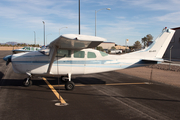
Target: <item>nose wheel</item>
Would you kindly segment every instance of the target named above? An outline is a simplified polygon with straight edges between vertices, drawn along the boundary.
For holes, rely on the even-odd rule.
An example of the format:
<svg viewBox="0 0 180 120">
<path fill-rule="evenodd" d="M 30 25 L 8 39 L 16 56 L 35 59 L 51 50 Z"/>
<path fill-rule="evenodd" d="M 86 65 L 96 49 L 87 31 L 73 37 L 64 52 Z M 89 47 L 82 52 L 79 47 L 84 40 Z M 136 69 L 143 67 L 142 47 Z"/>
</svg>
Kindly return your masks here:
<svg viewBox="0 0 180 120">
<path fill-rule="evenodd" d="M 23 82 L 23 86 L 28 87 L 32 85 L 32 80 L 29 78 L 25 78 Z"/>
</svg>

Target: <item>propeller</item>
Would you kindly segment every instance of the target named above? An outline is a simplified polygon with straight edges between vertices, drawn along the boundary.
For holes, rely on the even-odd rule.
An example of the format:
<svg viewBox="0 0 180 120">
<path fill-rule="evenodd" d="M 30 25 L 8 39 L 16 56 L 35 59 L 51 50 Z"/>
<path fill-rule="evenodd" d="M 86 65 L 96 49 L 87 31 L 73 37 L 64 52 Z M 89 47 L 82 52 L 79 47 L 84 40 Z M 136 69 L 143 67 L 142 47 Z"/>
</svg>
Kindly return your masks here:
<svg viewBox="0 0 180 120">
<path fill-rule="evenodd" d="M 4 57 L 3 60 L 6 61 L 6 67 L 11 61 L 12 55 L 8 55 Z"/>
</svg>

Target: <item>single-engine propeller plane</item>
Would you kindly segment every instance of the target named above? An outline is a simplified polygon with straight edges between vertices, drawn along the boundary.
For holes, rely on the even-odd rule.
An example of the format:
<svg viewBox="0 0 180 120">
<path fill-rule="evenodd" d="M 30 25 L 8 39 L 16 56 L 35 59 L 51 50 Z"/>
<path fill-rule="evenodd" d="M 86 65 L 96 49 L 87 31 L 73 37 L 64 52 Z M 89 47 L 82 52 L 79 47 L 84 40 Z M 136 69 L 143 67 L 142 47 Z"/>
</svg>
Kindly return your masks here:
<svg viewBox="0 0 180 120">
<path fill-rule="evenodd" d="M 104 41 L 106 41 L 106 39 L 98 37 L 92 36 L 82 35 L 70 34 L 66 34 L 59 37 L 50 43 L 50 44 L 46 49 L 38 51 L 22 53 L 7 56 L 3 58 L 6 62 L 7 66 L 9 62 L 12 62 L 13 70 L 17 73 L 26 74 L 30 76 L 23 81 L 24 86 L 28 86 L 32 84 L 31 78 L 34 76 L 61 76 L 62 80 L 66 81 L 65 86 L 65 90 L 70 90 L 74 89 L 74 84 L 71 80 L 71 76 L 76 74 L 87 74 L 104 72 L 116 70 L 121 69 L 137 67 L 143 66 L 151 64 L 156 64 L 164 61 L 162 57 L 168 46 L 173 36 L 175 31 L 170 29 L 165 29 L 157 38 L 148 48 L 138 51 L 130 53 L 119 55 L 110 55 L 100 51 L 90 48 L 94 48 Z"/>
</svg>

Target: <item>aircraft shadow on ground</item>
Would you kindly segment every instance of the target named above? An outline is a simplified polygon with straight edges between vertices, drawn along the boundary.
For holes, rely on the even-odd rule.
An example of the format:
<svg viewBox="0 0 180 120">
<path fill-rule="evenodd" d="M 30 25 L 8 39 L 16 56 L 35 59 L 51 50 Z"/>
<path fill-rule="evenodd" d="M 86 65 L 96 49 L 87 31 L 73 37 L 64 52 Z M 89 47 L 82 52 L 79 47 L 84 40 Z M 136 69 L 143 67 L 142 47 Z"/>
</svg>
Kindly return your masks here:
<svg viewBox="0 0 180 120">
<path fill-rule="evenodd" d="M 4 76 L 4 72 L 3 74 L 0 70 L 0 82 L 1 80 Z"/>
<path fill-rule="evenodd" d="M 83 84 L 87 85 L 89 84 L 93 85 L 91 84 L 106 84 L 106 82 L 101 80 L 102 79 L 98 79 L 93 77 L 75 77 L 77 78 L 72 78 L 72 81 L 76 84 Z M 122 95 L 116 96 L 111 95 L 111 97 L 113 97 L 117 99 L 124 99 L 141 100 L 155 101 L 168 102 L 180 102 L 179 100 L 167 99 L 159 98 L 161 99 L 154 98 L 150 98 L 136 97 L 120 96 Z M 23 83 L 23 79 L 4 79 L 0 79 L 0 86 L 23 86 L 22 81 Z M 109 96 L 107 95 L 101 94 L 103 95 L 99 95 L 92 93 L 88 93 L 80 92 L 82 93 L 73 92 L 69 92 L 65 91 L 66 90 L 61 88 L 60 90 L 63 90 L 65 92 L 61 91 L 61 93 L 77 95 L 84 95 L 93 96 L 104 97 L 108 97 L 109 99 Z M 33 78 L 32 80 L 33 82 L 33 86 L 38 86 L 43 87 L 42 85 L 47 85 L 43 79 L 35 78 L 37 79 Z M 58 80 L 57 78 L 49 77 L 47 79 L 50 84 L 53 85 L 58 85 Z M 41 90 L 26 89 L 14 88 L 7 88 L 10 89 L 17 89 L 22 90 L 39 91 L 43 91 Z M 0 78 L 2 78 L 4 75 L 1 71 L 0 74 Z M 50 89 L 49 87 L 45 87 L 46 89 L 46 90 L 43 92 L 49 92 L 47 91 L 46 91 L 48 89 Z M 60 84 L 62 84 L 61 81 Z"/>
<path fill-rule="evenodd" d="M 76 78 L 72 78 L 72 81 L 76 84 L 87 84 L 85 85 L 92 84 L 106 84 L 106 82 L 101 80 L 102 79 L 98 79 L 93 77 L 78 77 Z M 23 86 L 23 83 L 24 79 L 0 79 L 0 86 Z M 32 81 L 33 82 L 32 86 L 35 85 L 33 86 L 47 85 L 45 81 L 42 79 L 37 78 L 33 78 Z M 59 77 L 59 82 L 58 83 L 58 78 L 53 78 L 49 77 L 47 78 L 46 78 L 51 85 L 56 85 L 60 84 L 61 85 L 65 83 L 61 81 L 60 82 L 60 78 Z M 2 75 L 3 77 L 3 75 L 1 72 L 0 75 Z"/>
</svg>

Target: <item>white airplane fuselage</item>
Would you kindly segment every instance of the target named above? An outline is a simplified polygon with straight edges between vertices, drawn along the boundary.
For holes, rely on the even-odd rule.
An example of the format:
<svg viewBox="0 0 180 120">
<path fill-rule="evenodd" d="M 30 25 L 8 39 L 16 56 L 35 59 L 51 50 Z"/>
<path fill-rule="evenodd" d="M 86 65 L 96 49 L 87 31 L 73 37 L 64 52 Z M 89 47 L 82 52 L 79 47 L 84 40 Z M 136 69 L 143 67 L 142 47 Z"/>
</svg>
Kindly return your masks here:
<svg viewBox="0 0 180 120">
<path fill-rule="evenodd" d="M 52 65 L 49 75 L 65 75 L 69 73 L 74 74 L 86 74 L 103 72 L 121 69 L 133 67 L 135 67 L 147 65 L 142 61 L 142 57 L 140 53 L 136 52 L 136 56 L 131 56 L 133 55 L 132 53 L 121 55 L 109 55 L 100 51 L 92 49 L 81 49 L 83 50 L 79 50 L 84 54 L 82 58 L 79 58 L 79 56 L 75 56 L 74 51 L 75 50 L 70 50 L 71 54 L 70 55 L 72 56 L 68 57 L 60 57 L 56 56 Z M 51 52 L 49 55 L 42 54 L 39 50 L 34 52 L 22 53 L 13 55 L 12 58 L 12 63 L 14 71 L 18 73 L 30 73 L 34 75 L 38 74 L 39 75 L 47 75 L 47 70 L 49 66 L 50 60 L 50 56 Z M 155 63 L 157 63 L 158 62 L 153 62 Z M 148 62 L 151 63 L 153 63 L 152 62 Z"/>
</svg>

